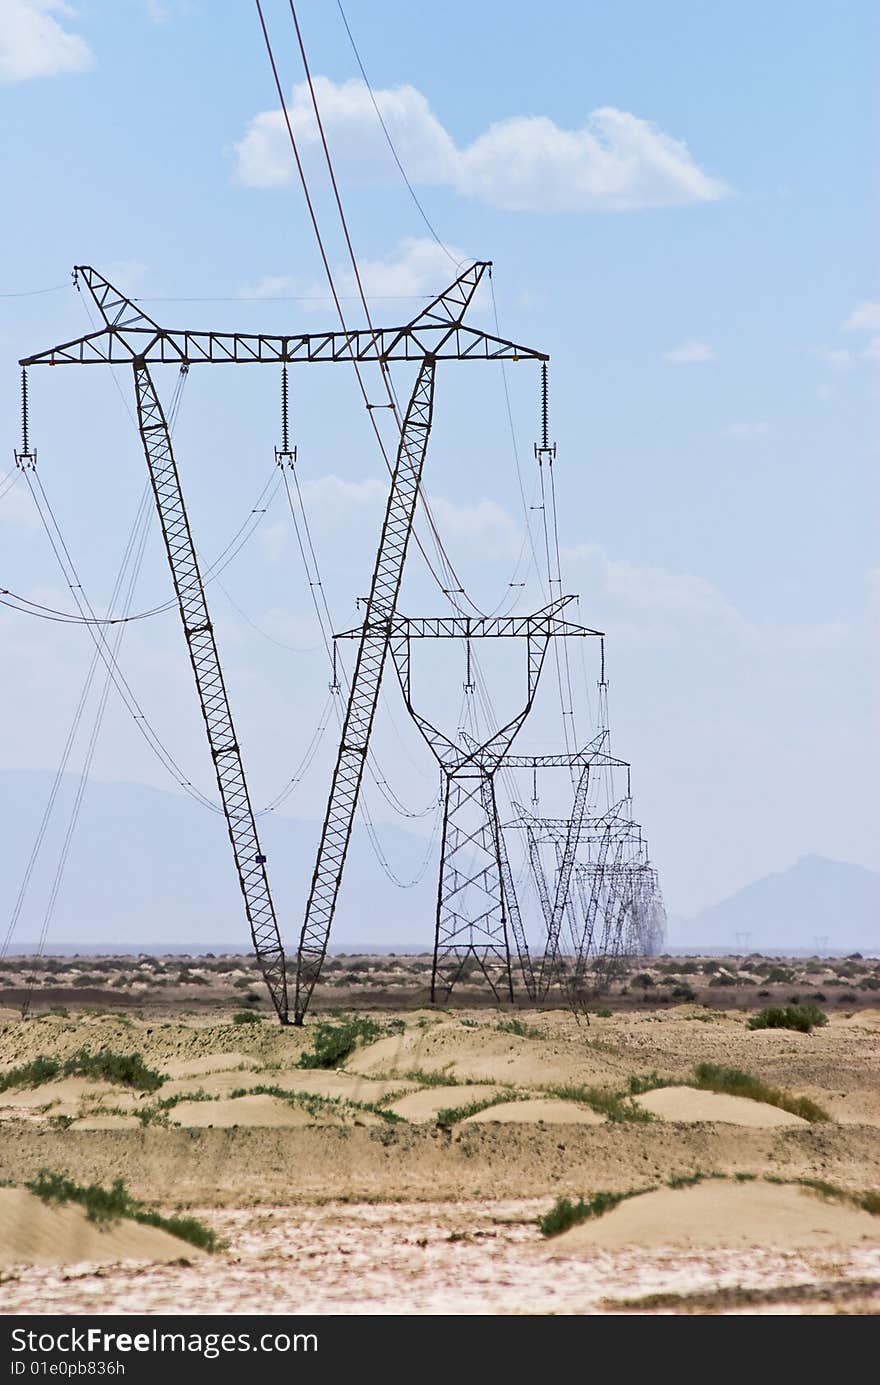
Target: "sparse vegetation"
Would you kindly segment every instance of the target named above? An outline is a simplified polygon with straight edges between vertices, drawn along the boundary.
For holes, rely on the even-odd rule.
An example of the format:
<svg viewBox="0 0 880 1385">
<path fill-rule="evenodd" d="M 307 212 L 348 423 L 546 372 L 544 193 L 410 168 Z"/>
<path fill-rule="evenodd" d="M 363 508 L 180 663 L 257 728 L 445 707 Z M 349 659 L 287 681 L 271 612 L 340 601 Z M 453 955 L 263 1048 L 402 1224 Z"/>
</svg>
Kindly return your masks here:
<svg viewBox="0 0 880 1385">
<path fill-rule="evenodd" d="M 540 1039 L 544 1037 L 544 1031 L 536 1027 L 524 1023 L 517 1018 L 499 1020 L 495 1027 L 498 1032 L 507 1033 L 519 1037 L 533 1039 Z"/>
<path fill-rule="evenodd" d="M 458 1107 L 442 1108 L 437 1111 L 435 1119 L 438 1126 L 448 1129 L 469 1117 L 489 1108 L 511 1099 L 507 1093 L 481 1100 L 473 1101 Z"/>
<path fill-rule="evenodd" d="M 810 1034 L 814 1027 L 824 1026 L 828 1021 L 827 1017 L 815 1004 L 811 1003 L 791 1005 L 784 1007 L 765 1007 L 750 1018 L 748 1022 L 748 1028 L 754 1030 L 770 1028 L 782 1028 Z"/>
<path fill-rule="evenodd" d="M 217 1238 L 212 1230 L 193 1217 L 163 1216 L 131 1197 L 122 1179 L 117 1177 L 109 1189 L 99 1184 L 83 1185 L 43 1168 L 35 1180 L 24 1185 L 44 1202 L 60 1204 L 75 1203 L 83 1207 L 89 1220 L 98 1224 L 108 1224 L 123 1218 L 160 1228 L 204 1250 L 212 1252 L 218 1248 Z"/>
<path fill-rule="evenodd" d="M 645 1187 L 622 1192 L 599 1191 L 586 1200 L 582 1196 L 576 1204 L 566 1197 L 560 1197 L 549 1212 L 538 1219 L 538 1225 L 541 1232 L 545 1237 L 553 1237 L 584 1221 L 601 1216 L 615 1208 L 623 1201 L 649 1191 L 653 1191 L 654 1187 Z"/>
<path fill-rule="evenodd" d="M 692 1079 L 665 1077 L 655 1071 L 642 1075 L 631 1076 L 628 1083 L 630 1095 L 635 1096 L 660 1088 L 681 1085 L 692 1085 L 700 1089 L 759 1101 L 798 1116 L 812 1123 L 827 1121 L 832 1119 L 825 1110 L 809 1098 L 797 1096 L 773 1087 L 751 1074 L 736 1068 L 705 1062 L 696 1065 Z"/>
<path fill-rule="evenodd" d="M 550 1237 L 557 1235 L 582 1222 L 602 1215 L 618 1206 L 622 1201 L 658 1190 L 657 1184 L 620 1192 L 597 1192 L 587 1199 L 581 1197 L 576 1203 L 565 1197 L 560 1197 L 549 1212 L 538 1219 L 538 1225 L 543 1235 Z M 784 1186 L 801 1186 L 831 1200 L 842 1201 L 875 1215 L 880 1215 L 880 1191 L 851 1192 L 826 1181 L 807 1178 L 788 1178 L 772 1175 L 763 1175 L 763 1181 Z M 688 1173 L 673 1174 L 664 1186 L 677 1190 L 689 1188 L 709 1179 L 740 1182 L 757 1181 L 758 1175 L 750 1173 L 737 1173 L 732 1180 L 724 1172 L 695 1170 Z"/>
<path fill-rule="evenodd" d="M 403 1123 L 404 1119 L 396 1113 L 382 1108 L 379 1104 L 335 1097 L 328 1097 L 310 1093 L 286 1089 L 271 1085 L 260 1084 L 236 1089 L 230 1093 L 230 1100 L 252 1095 L 265 1095 L 278 1098 L 294 1106 L 300 1107 L 316 1118 L 330 1110 L 343 1113 L 347 1110 L 352 1112 L 361 1111 L 376 1115 L 388 1123 Z M 201 1098 L 207 1100 L 217 1099 L 203 1094 Z M 185 1100 L 192 1099 L 187 1096 Z"/>
<path fill-rule="evenodd" d="M 384 1033 L 383 1027 L 371 1020 L 363 1018 L 355 1018 L 336 1025 L 322 1022 L 315 1027 L 312 1050 L 301 1054 L 298 1064 L 300 1068 L 335 1068 L 351 1055 L 359 1042 L 369 1043 L 380 1037 Z"/>
<path fill-rule="evenodd" d="M 146 1067 L 140 1054 L 120 1054 L 105 1048 L 94 1054 L 82 1048 L 63 1061 L 41 1055 L 30 1062 L 0 1075 L 0 1092 L 16 1087 L 35 1087 L 51 1081 L 58 1077 L 85 1076 L 149 1092 L 156 1090 L 164 1080 L 162 1075 Z"/>
<path fill-rule="evenodd" d="M 611 1089 L 585 1085 L 583 1086 L 556 1086 L 547 1089 L 548 1095 L 584 1104 L 614 1123 L 629 1121 L 643 1123 L 653 1121 L 653 1116 L 635 1104 L 629 1095 L 623 1095 Z"/>
<path fill-rule="evenodd" d="M 705 1062 L 698 1065 L 695 1070 L 695 1083 L 703 1089 L 742 1097 L 766 1103 L 800 1117 L 812 1123 L 827 1121 L 831 1119 L 825 1110 L 809 1098 L 797 1096 L 764 1083 L 761 1079 L 739 1069 Z"/>
</svg>

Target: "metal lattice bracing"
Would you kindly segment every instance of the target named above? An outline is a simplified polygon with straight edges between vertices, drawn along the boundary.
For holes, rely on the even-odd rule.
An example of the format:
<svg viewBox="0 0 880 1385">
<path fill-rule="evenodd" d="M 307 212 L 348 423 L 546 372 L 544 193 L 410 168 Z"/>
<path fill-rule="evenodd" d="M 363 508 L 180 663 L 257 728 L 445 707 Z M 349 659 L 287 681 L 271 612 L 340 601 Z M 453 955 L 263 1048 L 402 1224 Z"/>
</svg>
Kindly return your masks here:
<svg viewBox="0 0 880 1385">
<path fill-rule="evenodd" d="M 572 812 L 564 842 L 557 878 L 555 896 L 548 924 L 547 940 L 539 974 L 538 991 L 540 998 L 545 997 L 558 963 L 560 933 L 569 900 L 571 877 L 582 824 L 587 808 L 590 779 L 590 767 L 588 763 L 582 768 L 577 785 Z"/>
<path fill-rule="evenodd" d="M 22 359 L 21 365 L 60 365 L 131 364 L 134 360 L 175 365 L 224 364 L 289 364 L 371 362 L 442 360 L 547 360 L 545 354 L 466 325 L 461 320 L 489 264 L 480 262 L 473 265 L 410 322 L 398 327 L 300 334 L 268 334 L 181 330 L 162 328 L 90 266 L 78 266 L 74 273 L 86 284 L 105 320 L 104 328 Z"/>
<path fill-rule="evenodd" d="M 513 1000 L 514 992 L 505 903 L 498 849 L 499 830 L 493 778 L 474 771 L 445 776 L 444 823 L 431 992 L 431 1000 L 446 999 L 458 981 L 466 975 L 470 963 L 482 974 L 496 998 Z"/>
<path fill-rule="evenodd" d="M 147 365 L 135 362 L 134 371 L 139 427 L 194 675 L 248 919 L 258 960 L 279 1019 L 285 1024 L 288 1010 L 284 955 L 253 812 L 194 545 L 185 507 L 166 418 Z"/>
<path fill-rule="evenodd" d="M 502 901 L 515 943 L 524 985 L 529 999 L 534 1002 L 537 998 L 537 988 L 531 958 L 508 854 L 505 836 L 497 812 L 497 805 L 492 794 L 493 821 L 501 887 Z M 488 783 L 484 777 L 484 807 L 488 796 Z M 494 776 L 491 782 L 494 786 Z"/>
<path fill-rule="evenodd" d="M 472 959 L 497 996 L 497 982 L 490 969 L 501 967 L 505 988 L 512 996 L 513 970 L 509 947 L 508 924 L 512 930 L 526 992 L 535 999 L 536 982 L 497 809 L 494 775 L 499 766 L 511 763 L 510 748 L 533 705 L 550 639 L 560 637 L 601 637 L 601 632 L 566 621 L 558 614 L 575 598 L 564 595 L 533 615 L 500 618 L 470 617 L 413 618 L 397 615 L 391 623 L 391 649 L 407 710 L 442 768 L 445 780 L 444 813 L 431 996 L 448 995 Z M 412 691 L 411 646 L 413 639 L 454 639 L 469 641 L 475 638 L 516 638 L 526 641 L 526 701 L 508 722 L 480 744 L 459 728 L 457 741 L 433 725 L 414 705 Z M 352 638 L 358 632 L 347 632 L 341 637 Z"/>
<path fill-rule="evenodd" d="M 384 371 L 392 361 L 414 361 L 421 365 L 416 386 L 402 429 L 400 445 L 374 578 L 374 595 L 360 639 L 357 666 L 301 940 L 295 1018 L 302 1019 L 321 966 L 342 873 L 403 567 L 430 420 L 435 361 L 546 361 L 546 354 L 464 324 L 463 318 L 490 264 L 476 261 L 407 324 L 400 327 L 289 334 L 237 333 L 165 328 L 91 266 L 77 266 L 73 282 L 85 285 L 101 315 L 103 327 L 22 359 L 20 365 L 132 364 L 146 391 L 156 397 L 146 370 L 151 363 L 187 367 L 203 364 L 255 364 L 378 363 Z M 257 947 L 276 1008 L 285 1012 L 283 957 L 239 758 L 236 787 L 223 799 L 231 840 L 247 842 L 235 855 Z M 201 652 L 192 658 L 197 681 L 211 663 L 223 685 L 212 635 L 213 656 L 205 664 Z M 235 740 L 233 734 L 216 764 L 226 777 Z M 188 529 L 178 477 L 176 481 L 179 514 Z M 209 697 L 205 719 L 216 710 Z M 249 855 L 251 834 L 255 853 Z"/>
<path fill-rule="evenodd" d="M 301 936 L 296 991 L 295 1020 L 301 1022 L 324 959 L 350 837 L 389 643 L 389 627 L 396 610 L 406 553 L 411 533 L 432 418 L 435 368 L 433 360 L 423 361 L 405 416 L 358 650 L 315 870 Z"/>
</svg>

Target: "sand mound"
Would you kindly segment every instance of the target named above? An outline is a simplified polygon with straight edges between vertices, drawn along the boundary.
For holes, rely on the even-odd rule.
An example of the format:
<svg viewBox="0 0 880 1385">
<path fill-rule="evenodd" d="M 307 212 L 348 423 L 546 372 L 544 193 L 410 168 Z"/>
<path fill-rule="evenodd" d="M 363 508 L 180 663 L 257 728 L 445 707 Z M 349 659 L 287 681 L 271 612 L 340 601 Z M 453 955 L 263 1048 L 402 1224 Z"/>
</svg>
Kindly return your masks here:
<svg viewBox="0 0 880 1385">
<path fill-rule="evenodd" d="M 358 1074 L 321 1070 L 303 1070 L 297 1069 L 264 1079 L 290 1090 L 302 1091 L 331 1098 L 371 1103 L 378 1102 L 390 1094 L 418 1091 L 418 1082 L 402 1080 L 377 1080 Z"/>
<path fill-rule="evenodd" d="M 31 1087 L 16 1088 L 0 1094 L 0 1108 L 8 1108 L 7 1114 L 32 1112 L 51 1106 L 51 1114 L 77 1114 L 83 1101 L 94 1102 L 111 1098 L 115 1101 L 121 1095 L 130 1095 L 127 1091 L 106 1082 L 93 1080 L 86 1077 L 73 1076 Z"/>
<path fill-rule="evenodd" d="M 417 1083 L 402 1081 L 376 1081 L 360 1075 L 334 1071 L 293 1069 L 261 1071 L 251 1065 L 244 1071 L 218 1072 L 200 1076 L 185 1077 L 166 1083 L 160 1094 L 164 1096 L 177 1096 L 203 1091 L 213 1096 L 228 1096 L 235 1090 L 251 1088 L 259 1085 L 276 1087 L 285 1091 L 307 1093 L 328 1098 L 366 1102 L 377 1102 L 390 1093 L 398 1093 L 417 1089 Z"/>
<path fill-rule="evenodd" d="M 233 1099 L 223 1098 L 215 1101 L 181 1102 L 170 1111 L 170 1122 L 188 1128 L 226 1128 L 234 1126 L 265 1127 L 301 1127 L 313 1125 L 317 1122 L 306 1110 L 296 1107 L 277 1097 L 256 1094 Z M 329 1115 L 325 1124 L 334 1123 Z"/>
<path fill-rule="evenodd" d="M 104 1114 L 97 1112 L 74 1120 L 71 1128 L 81 1130 L 109 1130 L 133 1128 L 138 1128 L 140 1123 L 136 1117 L 112 1113 Z"/>
<path fill-rule="evenodd" d="M 757 1128 L 766 1128 L 786 1126 L 804 1126 L 809 1123 L 801 1117 L 759 1101 L 721 1093 L 715 1093 L 685 1086 L 674 1086 L 654 1090 L 636 1098 L 638 1104 L 653 1114 L 665 1120 L 680 1122 L 719 1122 Z"/>
<path fill-rule="evenodd" d="M 194 1057 L 168 1060 L 163 1063 L 163 1071 L 172 1078 L 194 1077 L 216 1072 L 228 1071 L 245 1066 L 251 1066 L 254 1062 L 253 1057 L 237 1052 L 227 1052 Z"/>
<path fill-rule="evenodd" d="M 494 1086 L 470 1085 L 472 1086 L 435 1086 L 410 1093 L 389 1106 L 389 1110 L 414 1123 L 428 1122 L 434 1119 L 440 1109 L 461 1108 L 473 1102 L 492 1098 L 498 1094 L 498 1088 Z"/>
<path fill-rule="evenodd" d="M 620 1065 L 598 1050 L 584 1051 L 582 1047 L 564 1052 L 553 1040 L 549 1030 L 541 1037 L 524 1037 L 496 1028 L 496 1021 L 487 1018 L 486 1022 L 465 1026 L 459 1021 L 445 1021 L 382 1039 L 365 1047 L 347 1063 L 347 1070 L 380 1075 L 416 1069 L 447 1076 L 451 1079 L 539 1088 L 547 1081 L 548 1066 L 552 1065 L 556 1080 L 562 1083 L 604 1082 L 618 1075 Z"/>
<path fill-rule="evenodd" d="M 603 1217 L 577 1225 L 552 1242 L 552 1255 L 575 1255 L 595 1249 L 676 1247 L 765 1247 L 777 1249 L 880 1243 L 880 1219 L 852 1206 L 820 1198 L 808 1189 L 757 1182 L 738 1183 L 711 1180 L 682 1190 L 663 1189 L 626 1200 Z"/>
<path fill-rule="evenodd" d="M 52 1206 L 46 1204 L 29 1191 L 19 1188 L 0 1188 L 0 1265 L 6 1267 L 19 1264 L 64 1265 L 80 1262 L 116 1263 L 123 1260 L 154 1261 L 171 1261 L 181 1258 L 194 1259 L 204 1253 L 163 1230 L 124 1219 L 102 1228 L 88 1220 L 85 1211 L 77 1205 Z"/>
<path fill-rule="evenodd" d="M 568 1124 L 604 1124 L 604 1118 L 589 1108 L 559 1099 L 542 1098 L 500 1103 L 467 1117 L 461 1124 L 465 1125 L 474 1123 L 501 1122 Z"/>
</svg>

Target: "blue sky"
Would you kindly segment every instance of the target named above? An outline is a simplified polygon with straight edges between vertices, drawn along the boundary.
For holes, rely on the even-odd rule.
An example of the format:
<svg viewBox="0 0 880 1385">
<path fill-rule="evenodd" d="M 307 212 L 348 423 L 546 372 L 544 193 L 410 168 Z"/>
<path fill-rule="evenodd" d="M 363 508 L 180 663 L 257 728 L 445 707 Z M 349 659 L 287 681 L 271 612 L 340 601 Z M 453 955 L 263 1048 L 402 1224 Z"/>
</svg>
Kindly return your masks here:
<svg viewBox="0 0 880 1385">
<path fill-rule="evenodd" d="M 607 630 L 614 749 L 633 762 L 636 800 L 673 913 L 689 913 L 812 850 L 877 868 L 876 643 L 878 610 L 876 384 L 880 347 L 876 196 L 876 4 L 567 3 L 418 6 L 349 0 L 345 8 L 365 66 L 419 198 L 452 254 L 491 258 L 502 333 L 549 352 L 565 588 L 580 593 L 583 622 Z M 7 450 L 17 444 L 17 357 L 89 329 L 83 302 L 66 284 L 73 262 L 94 263 L 169 325 L 308 331 L 334 325 L 309 224 L 279 128 L 255 7 L 194 0 L 0 0 L 0 89 L 6 205 L 0 323 Z M 288 515 L 279 500 L 226 574 L 212 600 L 257 798 L 269 798 L 303 752 L 326 696 L 326 675 Z M 335 4 L 302 0 L 298 8 L 354 239 L 377 319 L 404 320 L 452 275 L 388 157 Z M 32 371 L 33 429 L 43 479 L 95 606 L 106 602 L 145 476 L 139 443 L 108 371 Z M 441 375 L 426 485 L 448 544 L 484 609 L 504 598 L 525 529 L 499 368 L 467 364 Z M 347 368 L 291 371 L 298 464 L 336 627 L 354 624 L 381 513 L 382 468 Z M 190 372 L 176 437 L 202 556 L 220 552 L 273 472 L 278 382 L 273 371 Z M 0 620 L 12 672 L 3 680 L 0 765 L 54 769 L 90 653 L 84 633 L 5 611 Z M 120 660 L 161 733 L 200 785 L 211 777 L 174 612 L 128 631 Z M 71 605 L 21 482 L 0 503 L 4 586 L 66 609 Z M 267 0 L 266 11 L 334 266 L 345 286 L 344 252 L 298 85 L 303 80 L 286 2 Z M 422 807 L 436 776 L 390 692 L 386 719 L 376 743 L 401 798 Z M 115 701 L 103 730 L 93 774 L 168 786 Z M 533 499 L 537 376 L 525 363 L 507 370 L 526 496 Z M 329 769 L 329 740 L 288 810 L 305 819 L 321 813 Z M 154 527 L 137 594 L 141 607 L 166 598 L 169 585 Z M 403 604 L 419 614 L 441 610 L 441 597 L 413 563 Z M 523 742 L 548 748 L 557 734 L 550 697 Z M 586 730 L 596 671 L 588 663 L 579 714 Z M 520 609 L 541 603 L 533 570 Z M 379 823 L 394 816 L 375 792 L 370 806 Z M 264 630 L 304 654 L 270 644 L 238 612 Z M 473 318 L 492 330 L 487 295 Z"/>
</svg>

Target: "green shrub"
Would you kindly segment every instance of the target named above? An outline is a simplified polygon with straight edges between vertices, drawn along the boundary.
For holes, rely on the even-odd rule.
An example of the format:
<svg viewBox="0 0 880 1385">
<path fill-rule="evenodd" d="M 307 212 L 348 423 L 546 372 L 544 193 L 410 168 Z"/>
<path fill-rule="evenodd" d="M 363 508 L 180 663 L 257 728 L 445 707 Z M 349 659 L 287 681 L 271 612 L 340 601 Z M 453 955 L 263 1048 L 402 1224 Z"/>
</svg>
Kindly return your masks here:
<svg viewBox="0 0 880 1385">
<path fill-rule="evenodd" d="M 672 999 L 684 1002 L 692 1002 L 696 1000 L 696 993 L 691 985 L 687 983 L 679 983 L 673 987 L 671 994 Z"/>
<path fill-rule="evenodd" d="M 771 1087 L 760 1079 L 740 1069 L 703 1062 L 695 1068 L 695 1083 L 702 1089 L 746 1098 L 766 1103 L 800 1117 L 812 1123 L 831 1120 L 828 1113 L 809 1098 L 796 1096 L 782 1090 Z"/>
<path fill-rule="evenodd" d="M 131 1197 L 121 1178 L 115 1179 L 109 1190 L 96 1183 L 88 1186 L 80 1185 L 58 1174 L 42 1168 L 37 1178 L 24 1186 L 45 1202 L 61 1204 L 73 1202 L 84 1207 L 88 1219 L 98 1224 L 109 1224 L 124 1217 L 165 1230 L 185 1241 L 211 1252 L 218 1248 L 215 1232 L 193 1217 L 164 1217 Z"/>
<path fill-rule="evenodd" d="M 469 1117 L 510 1099 L 507 1095 L 502 1095 L 468 1103 L 459 1107 L 442 1108 L 437 1111 L 435 1119 L 438 1126 L 448 1129 Z"/>
<path fill-rule="evenodd" d="M 557 1235 L 580 1223 L 603 1215 L 617 1206 L 624 1200 L 653 1190 L 653 1188 L 642 1188 L 621 1192 L 597 1192 L 586 1200 L 582 1197 L 575 1203 L 564 1197 L 559 1198 L 551 1210 L 538 1220 L 538 1226 L 543 1235 L 549 1237 Z"/>
<path fill-rule="evenodd" d="M 383 1027 L 368 1019 L 356 1018 L 337 1025 L 322 1022 L 315 1027 L 312 1051 L 303 1053 L 297 1065 L 302 1068 L 336 1068 L 353 1052 L 359 1041 L 372 1042 L 386 1032 Z"/>
<path fill-rule="evenodd" d="M 783 1007 L 765 1007 L 750 1018 L 748 1022 L 748 1028 L 753 1030 L 769 1028 L 783 1028 L 805 1033 L 811 1032 L 814 1027 L 824 1026 L 828 1021 L 826 1016 L 813 1002 Z"/>
<path fill-rule="evenodd" d="M 61 1065 L 57 1060 L 41 1055 L 27 1064 L 0 1074 L 0 1092 L 16 1087 L 36 1087 L 52 1080 L 60 1073 Z"/>
<path fill-rule="evenodd" d="M 526 1024 L 515 1018 L 507 1020 L 500 1020 L 495 1027 L 498 1032 L 507 1033 L 524 1038 L 539 1039 L 544 1037 L 543 1031 L 535 1027 Z"/>
<path fill-rule="evenodd" d="M 794 979 L 794 975 L 790 969 L 776 965 L 771 965 L 767 967 L 758 969 L 764 972 L 765 980 L 768 983 L 790 984 Z"/>
<path fill-rule="evenodd" d="M 232 1022 L 236 1025 L 257 1024 L 262 1023 L 262 1016 L 251 1011 L 239 1011 L 234 1014 Z"/>
<path fill-rule="evenodd" d="M 655 986 L 655 981 L 648 973 L 642 972 L 631 978 L 630 985 L 636 987 L 643 989 L 648 989 Z"/>
<path fill-rule="evenodd" d="M 674 1080 L 662 1077 L 655 1070 L 642 1076 L 632 1075 L 628 1081 L 628 1089 L 631 1096 L 639 1095 L 656 1089 L 674 1085 Z"/>
<path fill-rule="evenodd" d="M 710 987 L 729 987 L 737 985 L 734 977 L 724 972 L 719 972 L 711 976 L 709 983 Z"/>
<path fill-rule="evenodd" d="M 155 1091 L 165 1080 L 160 1073 L 146 1067 L 140 1053 L 122 1054 L 104 1048 L 92 1055 L 82 1048 L 66 1060 L 63 1066 L 64 1075 L 82 1075 L 147 1092 Z"/>
<path fill-rule="evenodd" d="M 614 1123 L 627 1122 L 647 1123 L 653 1120 L 653 1116 L 647 1111 L 636 1105 L 628 1095 L 622 1095 L 612 1089 L 588 1086 L 559 1086 L 547 1088 L 548 1095 L 584 1104 Z"/>
<path fill-rule="evenodd" d="M 27 1064 L 0 1075 L 0 1092 L 16 1086 L 39 1086 L 59 1076 L 86 1076 L 148 1092 L 156 1090 L 163 1082 L 163 1076 L 145 1066 L 140 1054 L 119 1054 L 105 1048 L 92 1055 L 82 1048 L 62 1062 L 42 1055 Z"/>
</svg>

